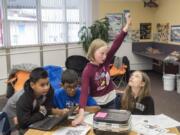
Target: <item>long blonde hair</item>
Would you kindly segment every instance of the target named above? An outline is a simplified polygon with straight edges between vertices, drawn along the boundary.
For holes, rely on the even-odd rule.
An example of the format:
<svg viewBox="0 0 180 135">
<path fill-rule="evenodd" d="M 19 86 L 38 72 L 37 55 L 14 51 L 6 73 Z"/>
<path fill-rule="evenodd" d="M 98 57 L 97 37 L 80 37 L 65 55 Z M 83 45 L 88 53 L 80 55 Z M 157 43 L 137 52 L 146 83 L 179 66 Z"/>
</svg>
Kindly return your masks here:
<svg viewBox="0 0 180 135">
<path fill-rule="evenodd" d="M 147 74 L 141 71 L 134 71 L 136 72 L 140 72 L 142 76 L 142 83 L 143 81 L 145 85 L 142 87 L 141 88 L 141 89 L 138 94 L 137 100 L 135 101 L 135 100 L 132 94 L 132 90 L 130 86 L 129 85 L 125 88 L 125 92 L 122 98 L 121 103 L 122 109 L 131 110 L 129 111 L 133 110 L 133 109 L 135 106 L 135 102 L 138 101 L 136 102 L 140 102 L 142 98 L 147 97 L 145 96 L 150 96 L 151 85 L 150 80 L 150 79 Z"/>
<path fill-rule="evenodd" d="M 94 55 L 96 51 L 97 50 L 102 47 L 107 46 L 107 43 L 104 41 L 100 39 L 96 39 L 94 40 L 93 40 L 88 50 L 87 56 L 90 61 L 94 61 L 95 60 Z"/>
</svg>

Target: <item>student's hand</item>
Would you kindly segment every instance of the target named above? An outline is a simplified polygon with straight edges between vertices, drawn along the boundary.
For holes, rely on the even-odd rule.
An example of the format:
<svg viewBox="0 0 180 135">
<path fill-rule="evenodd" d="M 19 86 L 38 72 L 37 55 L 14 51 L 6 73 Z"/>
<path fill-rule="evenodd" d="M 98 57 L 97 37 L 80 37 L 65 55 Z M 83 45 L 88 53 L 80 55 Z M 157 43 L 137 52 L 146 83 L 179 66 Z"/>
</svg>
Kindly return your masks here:
<svg viewBox="0 0 180 135">
<path fill-rule="evenodd" d="M 124 32 L 127 32 L 129 28 L 129 27 L 132 23 L 132 19 L 130 13 L 127 13 L 125 16 L 126 20 L 126 24 L 123 29 Z"/>
<path fill-rule="evenodd" d="M 84 115 L 79 115 L 77 118 L 72 121 L 72 126 L 76 126 L 83 123 L 84 119 Z"/>
<path fill-rule="evenodd" d="M 76 126 L 83 123 L 84 119 L 84 109 L 81 108 L 79 111 L 79 114 L 77 118 L 73 120 L 71 124 L 73 125 L 71 126 Z"/>
<path fill-rule="evenodd" d="M 62 109 L 62 115 L 64 115 L 69 112 L 69 109 L 65 108 L 66 109 Z"/>
<path fill-rule="evenodd" d="M 13 121 L 14 125 L 18 125 L 18 122 L 17 117 L 13 117 Z"/>
<path fill-rule="evenodd" d="M 126 24 L 130 26 L 132 24 L 132 20 L 131 15 L 132 14 L 128 13 L 125 15 L 126 20 Z"/>
<path fill-rule="evenodd" d="M 61 116 L 69 112 L 69 109 L 65 108 L 66 109 L 53 108 L 52 109 L 52 114 L 54 115 Z"/>
<path fill-rule="evenodd" d="M 47 115 L 47 111 L 45 107 L 46 106 L 40 106 L 39 111 L 39 112 L 45 116 Z"/>
<path fill-rule="evenodd" d="M 101 109 L 99 106 L 86 106 L 85 109 L 86 112 L 95 113 Z"/>
</svg>

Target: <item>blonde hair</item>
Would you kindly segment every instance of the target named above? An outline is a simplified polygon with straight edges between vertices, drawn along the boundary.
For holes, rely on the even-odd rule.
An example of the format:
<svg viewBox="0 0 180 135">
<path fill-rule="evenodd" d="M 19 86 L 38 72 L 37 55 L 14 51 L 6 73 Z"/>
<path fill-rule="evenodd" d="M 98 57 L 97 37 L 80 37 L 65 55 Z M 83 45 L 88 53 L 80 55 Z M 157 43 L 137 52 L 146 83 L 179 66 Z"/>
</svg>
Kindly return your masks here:
<svg viewBox="0 0 180 135">
<path fill-rule="evenodd" d="M 107 46 L 107 43 L 104 41 L 100 39 L 96 39 L 94 40 L 93 40 L 88 50 L 87 57 L 90 61 L 93 61 L 94 59 L 94 55 L 96 51 L 97 50 L 102 47 Z"/>
<path fill-rule="evenodd" d="M 135 101 L 135 100 L 132 94 L 132 90 L 130 86 L 128 86 L 125 88 L 125 92 L 122 98 L 121 103 L 122 109 L 124 109 L 132 111 L 135 106 L 135 102 L 139 102 L 141 101 L 141 99 L 147 96 L 150 96 L 151 85 L 150 80 L 147 74 L 141 71 L 134 71 L 136 72 L 140 72 L 142 76 L 142 83 L 143 81 L 145 85 L 142 88 L 141 86 L 141 90 L 140 90 L 138 95 L 140 95 L 136 98 L 138 98 L 137 101 Z"/>
</svg>

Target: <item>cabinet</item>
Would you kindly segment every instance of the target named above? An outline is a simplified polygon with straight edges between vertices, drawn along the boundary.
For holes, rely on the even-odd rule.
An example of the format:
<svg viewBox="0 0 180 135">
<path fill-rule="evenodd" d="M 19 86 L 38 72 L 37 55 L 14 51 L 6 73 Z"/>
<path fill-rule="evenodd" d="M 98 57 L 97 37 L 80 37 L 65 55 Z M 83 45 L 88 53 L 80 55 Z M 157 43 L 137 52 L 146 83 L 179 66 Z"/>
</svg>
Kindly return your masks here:
<svg viewBox="0 0 180 135">
<path fill-rule="evenodd" d="M 164 72 L 168 74 L 178 74 L 179 72 L 179 66 L 172 63 L 163 63 L 164 62 L 160 60 L 153 59 L 153 70 L 162 74 L 163 74 L 163 64 L 164 64 Z"/>
</svg>

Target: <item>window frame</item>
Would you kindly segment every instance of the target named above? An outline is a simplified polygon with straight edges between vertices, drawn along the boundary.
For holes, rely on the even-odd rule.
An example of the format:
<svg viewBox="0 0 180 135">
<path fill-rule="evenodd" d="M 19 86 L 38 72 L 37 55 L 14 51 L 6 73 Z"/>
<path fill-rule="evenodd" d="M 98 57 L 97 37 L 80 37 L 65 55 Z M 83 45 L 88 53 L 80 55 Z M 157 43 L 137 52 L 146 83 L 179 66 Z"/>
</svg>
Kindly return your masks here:
<svg viewBox="0 0 180 135">
<path fill-rule="evenodd" d="M 38 34 L 38 13 L 37 11 L 38 7 L 38 3 L 37 1 L 39 0 L 35 0 L 36 6 L 35 4 L 35 8 L 24 8 L 26 7 L 22 8 L 22 9 L 31 9 L 35 10 L 36 14 L 36 16 L 35 20 L 18 20 L 8 19 L 8 8 L 9 10 L 8 5 L 8 1 L 6 0 L 6 2 L 4 6 L 5 8 L 6 16 L 5 20 L 6 18 L 7 28 L 7 33 L 8 37 L 9 37 L 7 42 L 8 42 L 7 46 L 10 48 L 22 47 L 31 46 L 29 47 L 34 46 L 38 46 L 39 43 L 40 45 Z M 16 23 L 34 23 L 36 24 L 37 38 L 36 36 L 37 40 L 36 43 L 28 44 L 12 44 L 11 33 L 11 26 L 10 24 L 15 22 Z M 21 8 L 11 8 L 14 9 L 21 9 Z"/>
<path fill-rule="evenodd" d="M 75 21 L 69 22 L 67 19 L 67 10 L 71 8 L 68 8 L 67 9 L 67 5 L 66 0 L 63 0 L 64 8 L 61 7 L 62 10 L 63 8 L 63 15 L 65 15 L 65 21 L 43 21 L 41 16 L 42 14 L 42 9 L 50 9 L 47 7 L 43 7 L 41 3 L 41 0 L 35 0 L 36 2 L 36 20 L 16 20 L 8 19 L 8 1 L 4 0 L 2 0 L 3 5 L 3 9 L 4 8 L 2 12 L 3 14 L 3 23 L 1 24 L 6 24 L 2 26 L 3 32 L 3 46 L 0 46 L 1 49 L 2 47 L 9 48 L 30 47 L 43 46 L 60 45 L 75 44 L 79 43 L 79 39 L 78 41 L 68 41 L 70 40 L 69 35 L 69 30 L 68 26 L 71 24 L 78 24 L 80 29 L 82 25 L 86 24 L 85 22 L 81 22 L 81 12 L 83 12 L 81 9 L 81 7 L 77 7 L 78 10 L 79 8 L 79 22 Z M 11 22 L 31 22 L 36 23 L 37 27 L 36 26 L 37 32 L 37 43 L 27 44 L 14 44 L 10 43 L 12 42 L 10 30 L 11 25 L 10 27 Z M 63 33 L 65 33 L 64 38 L 65 38 L 63 42 L 47 42 L 43 41 L 43 23 L 47 23 L 52 24 L 50 23 L 64 24 L 65 29 Z M 52 9 L 60 9 L 60 6 L 59 8 L 55 8 Z M 72 9 L 76 9 L 74 8 L 72 8 Z"/>
<path fill-rule="evenodd" d="M 4 22 L 2 21 L 4 21 L 3 17 L 4 19 L 3 14 L 3 4 L 2 0 L 0 0 L 0 6 L 1 4 L 0 9 L 0 26 L 1 24 L 0 28 L 1 27 L 0 31 L 1 37 L 1 42 L 3 43 L 0 43 L 0 48 L 5 48 L 4 43 L 4 35 L 3 26 Z"/>
</svg>

